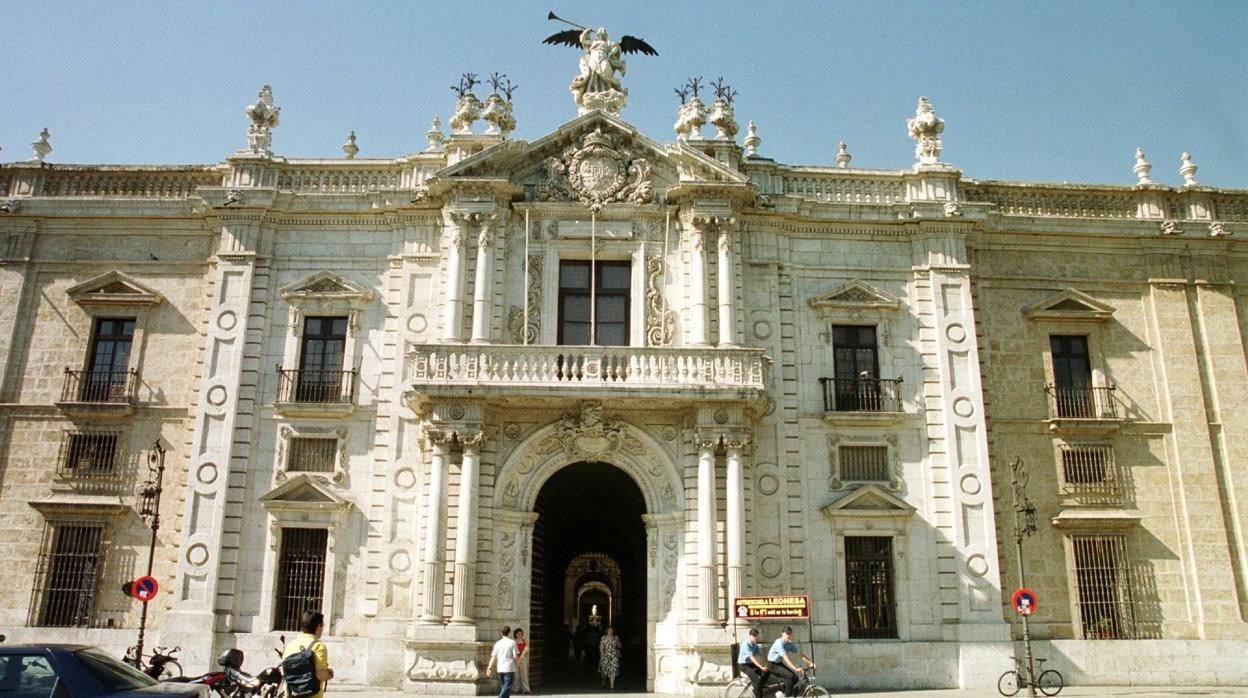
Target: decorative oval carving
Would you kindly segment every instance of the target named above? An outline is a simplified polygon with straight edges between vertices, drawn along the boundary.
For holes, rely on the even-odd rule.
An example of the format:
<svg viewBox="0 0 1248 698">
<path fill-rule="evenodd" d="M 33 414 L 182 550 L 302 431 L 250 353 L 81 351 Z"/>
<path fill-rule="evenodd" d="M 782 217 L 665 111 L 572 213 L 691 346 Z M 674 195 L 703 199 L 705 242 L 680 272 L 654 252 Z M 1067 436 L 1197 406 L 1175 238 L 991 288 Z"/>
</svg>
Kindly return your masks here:
<svg viewBox="0 0 1248 698">
<path fill-rule="evenodd" d="M 202 566 L 208 562 L 210 555 L 209 551 L 206 545 L 202 543 L 195 543 L 188 547 L 185 556 L 186 561 L 192 565 L 198 567 Z"/>
<path fill-rule="evenodd" d="M 969 495 L 978 495 L 982 489 L 982 484 L 979 477 L 974 474 L 967 474 L 962 477 L 960 481 L 960 485 L 963 492 Z"/>
<path fill-rule="evenodd" d="M 946 328 L 946 336 L 949 341 L 956 343 L 961 343 L 965 340 L 967 336 L 965 328 L 960 323 L 950 323 Z"/>
<path fill-rule="evenodd" d="M 219 475 L 219 470 L 216 464 L 212 462 L 205 462 L 200 465 L 196 471 L 196 475 L 200 483 L 205 484 L 213 484 Z"/>
<path fill-rule="evenodd" d="M 970 399 L 964 397 L 960 397 L 955 400 L 953 404 L 953 410 L 956 415 L 963 418 L 970 418 L 975 412 L 974 406 Z"/>
<path fill-rule="evenodd" d="M 977 553 L 969 556 L 966 561 L 966 568 L 971 575 L 977 577 L 983 577 L 989 572 L 990 566 L 984 555 Z"/>
<path fill-rule="evenodd" d="M 215 407 L 221 407 L 227 402 L 229 395 L 227 388 L 222 385 L 214 385 L 207 391 L 206 398 L 208 403 Z"/>
<path fill-rule="evenodd" d="M 428 320 L 423 314 L 415 313 L 408 317 L 407 326 L 408 331 L 415 334 L 422 334 L 428 329 Z"/>
<path fill-rule="evenodd" d="M 397 470 L 394 475 L 394 482 L 397 487 L 404 490 L 409 489 L 415 486 L 417 479 L 414 469 L 409 467 L 404 467 Z"/>
<path fill-rule="evenodd" d="M 230 310 L 225 310 L 218 315 L 217 320 L 217 327 L 224 331 L 231 331 L 237 326 L 237 314 Z"/>
</svg>

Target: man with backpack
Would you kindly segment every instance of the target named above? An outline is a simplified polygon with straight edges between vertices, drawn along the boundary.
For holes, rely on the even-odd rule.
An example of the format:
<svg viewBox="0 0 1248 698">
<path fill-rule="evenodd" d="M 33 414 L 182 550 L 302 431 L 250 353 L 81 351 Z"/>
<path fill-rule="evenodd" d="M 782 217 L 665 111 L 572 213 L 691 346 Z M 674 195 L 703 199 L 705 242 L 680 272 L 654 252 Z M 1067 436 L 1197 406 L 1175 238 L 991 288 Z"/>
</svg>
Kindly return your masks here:
<svg viewBox="0 0 1248 698">
<path fill-rule="evenodd" d="M 319 640 L 324 630 L 324 615 L 320 612 L 308 610 L 303 612 L 301 619 L 302 634 L 297 637 L 286 646 L 281 663 L 282 672 L 286 685 L 286 695 L 290 698 L 323 698 L 325 682 L 334 677 L 334 670 L 329 667 L 327 647 Z"/>
</svg>

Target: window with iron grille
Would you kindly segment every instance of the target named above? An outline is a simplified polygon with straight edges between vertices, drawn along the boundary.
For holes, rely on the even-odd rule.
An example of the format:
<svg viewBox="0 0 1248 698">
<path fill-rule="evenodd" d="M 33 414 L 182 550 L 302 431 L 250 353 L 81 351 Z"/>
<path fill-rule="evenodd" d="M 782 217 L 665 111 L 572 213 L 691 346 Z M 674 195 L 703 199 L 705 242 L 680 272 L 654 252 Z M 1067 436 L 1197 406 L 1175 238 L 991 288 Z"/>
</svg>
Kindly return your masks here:
<svg viewBox="0 0 1248 698">
<path fill-rule="evenodd" d="M 845 537 L 846 582 L 849 628 L 849 638 L 854 639 L 897 638 L 896 603 L 894 593 L 892 537 Z"/>
<path fill-rule="evenodd" d="M 1073 554 L 1078 617 L 1082 634 L 1085 639 L 1132 639 L 1134 635 L 1134 614 L 1125 536 L 1082 535 L 1070 537 Z"/>
<path fill-rule="evenodd" d="M 334 471 L 337 448 L 337 438 L 303 437 L 291 437 L 289 441 L 288 459 L 286 465 L 286 471 L 291 472 L 329 473 Z"/>
<path fill-rule="evenodd" d="M 300 631 L 300 619 L 304 610 L 322 610 L 328 535 L 328 530 L 321 528 L 281 528 L 281 549 L 279 559 L 274 624 L 274 630 Z"/>
<path fill-rule="evenodd" d="M 839 480 L 845 481 L 890 482 L 888 455 L 888 447 L 884 445 L 840 445 L 838 449 Z"/>
<path fill-rule="evenodd" d="M 68 477 L 96 477 L 112 475 L 115 471 L 119 433 L 107 431 L 79 431 L 67 430 L 63 433 L 58 474 Z"/>
<path fill-rule="evenodd" d="M 49 522 L 45 525 L 32 596 L 30 626 L 89 627 L 92 623 L 103 558 L 104 524 L 99 522 Z"/>
<path fill-rule="evenodd" d="M 1114 454 L 1112 445 L 1084 444 L 1064 444 L 1060 448 L 1063 482 L 1072 490 L 1104 490 L 1116 487 L 1116 479 L 1114 469 Z"/>
</svg>

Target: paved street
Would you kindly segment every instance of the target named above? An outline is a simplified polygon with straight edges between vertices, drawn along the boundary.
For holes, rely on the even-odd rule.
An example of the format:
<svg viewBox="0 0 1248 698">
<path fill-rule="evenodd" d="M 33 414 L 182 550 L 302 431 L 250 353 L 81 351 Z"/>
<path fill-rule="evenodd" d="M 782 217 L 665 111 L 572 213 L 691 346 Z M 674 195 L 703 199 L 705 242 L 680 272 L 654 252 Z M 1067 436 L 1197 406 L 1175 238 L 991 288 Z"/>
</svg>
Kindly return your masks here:
<svg viewBox="0 0 1248 698">
<path fill-rule="evenodd" d="M 1207 686 L 1160 687 L 1111 686 L 1071 686 L 1064 689 L 1059 696 L 1130 696 L 1134 698 L 1162 698 L 1204 696 L 1214 697 L 1229 696 L 1248 696 L 1248 686 L 1225 687 Z M 999 698 L 999 694 L 993 689 L 978 689 L 970 690 L 945 689 L 939 690 L 859 691 L 832 691 L 832 695 L 848 695 L 864 698 L 888 696 L 892 698 Z M 601 690 L 592 692 L 540 692 L 535 695 L 565 698 L 601 698 L 608 695 L 618 698 L 668 698 L 668 694 L 633 693 Z M 392 689 L 375 689 L 366 687 L 341 685 L 326 691 L 327 698 L 338 696 L 399 696 L 402 692 Z M 1026 691 L 1021 691 L 1018 696 L 1027 696 Z"/>
</svg>

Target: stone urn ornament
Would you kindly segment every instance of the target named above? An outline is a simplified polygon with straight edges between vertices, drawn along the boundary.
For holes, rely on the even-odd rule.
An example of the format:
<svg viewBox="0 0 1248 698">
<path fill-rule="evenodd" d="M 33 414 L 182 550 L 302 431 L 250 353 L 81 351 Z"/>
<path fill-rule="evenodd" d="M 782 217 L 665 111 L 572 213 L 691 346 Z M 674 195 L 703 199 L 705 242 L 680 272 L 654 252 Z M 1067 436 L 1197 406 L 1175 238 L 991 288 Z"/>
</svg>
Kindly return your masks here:
<svg viewBox="0 0 1248 698">
<path fill-rule="evenodd" d="M 481 117 L 482 105 L 471 89 L 478 83 L 476 74 L 466 72 L 461 78 L 458 84 L 450 87 L 458 96 L 455 113 L 450 122 L 453 133 L 458 134 L 470 134 L 472 130 L 472 125 Z"/>
</svg>

